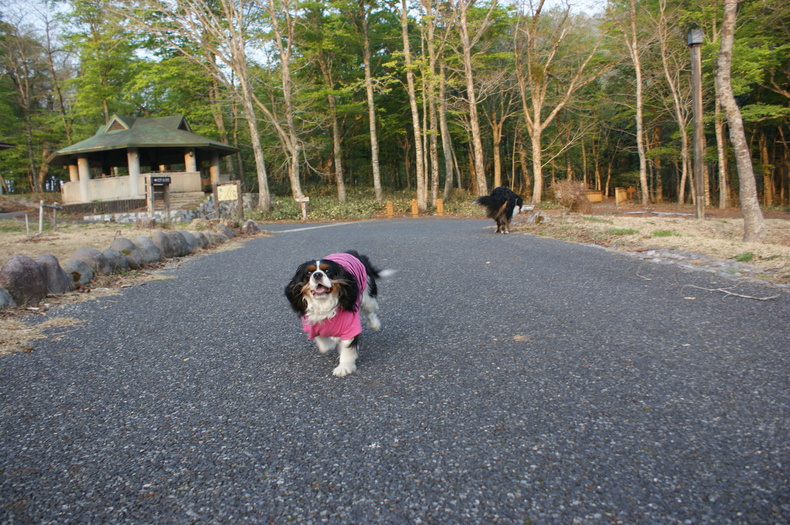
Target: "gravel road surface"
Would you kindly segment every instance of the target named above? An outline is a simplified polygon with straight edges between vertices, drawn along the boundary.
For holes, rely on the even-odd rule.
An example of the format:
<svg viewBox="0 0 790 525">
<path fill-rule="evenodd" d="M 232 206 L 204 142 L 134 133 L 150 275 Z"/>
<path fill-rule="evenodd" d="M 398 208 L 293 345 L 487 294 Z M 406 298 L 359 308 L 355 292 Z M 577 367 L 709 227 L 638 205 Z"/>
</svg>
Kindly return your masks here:
<svg viewBox="0 0 790 525">
<path fill-rule="evenodd" d="M 30 352 L 0 357 L 0 523 L 563 523 L 790 523 L 790 293 L 777 288 L 635 259 L 595 248 L 520 234 L 493 235 L 493 220 L 433 218 L 322 225 L 277 225 L 273 237 L 254 239 L 239 249 L 192 258 L 165 272 L 174 278 L 123 290 L 122 294 L 53 309 L 48 317 L 76 317 L 82 324 L 54 330 Z M 299 263 L 343 249 L 358 249 L 378 266 L 399 271 L 379 286 L 383 330 L 364 333 L 357 373 L 343 379 L 331 376 L 338 355 L 321 355 L 306 338 L 282 291 Z M 763 301 L 724 294 L 722 288 L 751 297 L 781 296 Z"/>
</svg>

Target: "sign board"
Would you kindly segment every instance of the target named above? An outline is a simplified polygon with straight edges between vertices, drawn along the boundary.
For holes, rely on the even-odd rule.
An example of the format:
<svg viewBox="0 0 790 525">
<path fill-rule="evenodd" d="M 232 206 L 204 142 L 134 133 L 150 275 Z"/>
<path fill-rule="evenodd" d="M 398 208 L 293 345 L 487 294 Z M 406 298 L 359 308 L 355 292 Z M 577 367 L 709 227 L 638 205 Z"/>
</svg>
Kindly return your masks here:
<svg viewBox="0 0 790 525">
<path fill-rule="evenodd" d="M 234 201 L 238 199 L 238 186 L 235 184 L 217 185 L 217 195 L 219 201 Z"/>
<path fill-rule="evenodd" d="M 154 185 L 169 185 L 171 182 L 171 177 L 157 176 L 152 176 L 151 179 L 151 184 Z"/>
</svg>

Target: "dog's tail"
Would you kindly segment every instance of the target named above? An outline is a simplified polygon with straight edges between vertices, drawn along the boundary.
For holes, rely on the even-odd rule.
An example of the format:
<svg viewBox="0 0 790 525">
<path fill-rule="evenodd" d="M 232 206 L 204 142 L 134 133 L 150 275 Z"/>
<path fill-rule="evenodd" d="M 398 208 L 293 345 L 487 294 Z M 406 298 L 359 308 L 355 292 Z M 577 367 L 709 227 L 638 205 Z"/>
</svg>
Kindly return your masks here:
<svg viewBox="0 0 790 525">
<path fill-rule="evenodd" d="M 503 201 L 494 197 L 489 195 L 478 197 L 473 203 L 483 206 L 486 210 L 487 217 L 494 218 L 501 214 L 504 208 L 507 204 L 507 201 Z"/>
<path fill-rule="evenodd" d="M 386 269 L 382 270 L 375 270 L 376 274 L 374 275 L 377 279 L 381 278 L 382 279 L 388 279 L 395 275 L 397 272 L 397 270 L 391 269 Z"/>
</svg>

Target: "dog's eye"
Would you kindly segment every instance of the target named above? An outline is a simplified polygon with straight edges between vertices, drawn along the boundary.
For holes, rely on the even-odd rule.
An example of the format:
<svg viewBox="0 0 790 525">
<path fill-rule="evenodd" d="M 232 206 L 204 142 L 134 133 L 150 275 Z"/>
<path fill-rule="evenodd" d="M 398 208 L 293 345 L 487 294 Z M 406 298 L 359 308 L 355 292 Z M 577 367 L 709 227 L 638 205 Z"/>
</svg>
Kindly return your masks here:
<svg viewBox="0 0 790 525">
<path fill-rule="evenodd" d="M 315 265 L 311 265 L 307 267 L 307 271 L 310 273 L 311 273 L 315 272 L 317 268 L 316 267 Z"/>
<path fill-rule="evenodd" d="M 328 271 L 329 267 L 330 266 L 326 264 L 322 264 L 321 266 L 320 264 L 320 269 L 325 272 Z"/>
</svg>

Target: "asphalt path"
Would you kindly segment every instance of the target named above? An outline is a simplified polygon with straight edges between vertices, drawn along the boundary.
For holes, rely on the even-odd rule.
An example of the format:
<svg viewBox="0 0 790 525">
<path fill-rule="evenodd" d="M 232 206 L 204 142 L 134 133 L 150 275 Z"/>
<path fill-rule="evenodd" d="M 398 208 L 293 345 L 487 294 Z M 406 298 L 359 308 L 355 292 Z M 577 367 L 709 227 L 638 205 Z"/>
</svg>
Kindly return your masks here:
<svg viewBox="0 0 790 525">
<path fill-rule="evenodd" d="M 531 523 L 790 523 L 790 382 L 788 374 L 790 294 L 777 288 L 640 260 L 600 249 L 522 234 L 494 235 L 492 221 L 432 218 L 321 225 L 278 225 L 272 237 L 256 238 L 239 249 L 191 258 L 164 273 L 173 278 L 123 290 L 121 294 L 52 309 L 47 316 L 78 318 L 80 325 L 51 330 L 32 352 L 0 357 L 0 523 L 11 523 Z M 283 295 L 283 288 L 301 262 L 346 249 L 358 249 L 380 267 L 399 271 L 379 286 L 383 330 L 364 334 L 357 372 L 343 379 L 331 376 L 338 355 L 321 355 L 308 341 Z M 767 301 L 729 295 L 717 288 L 756 298 L 782 294 Z"/>
</svg>

